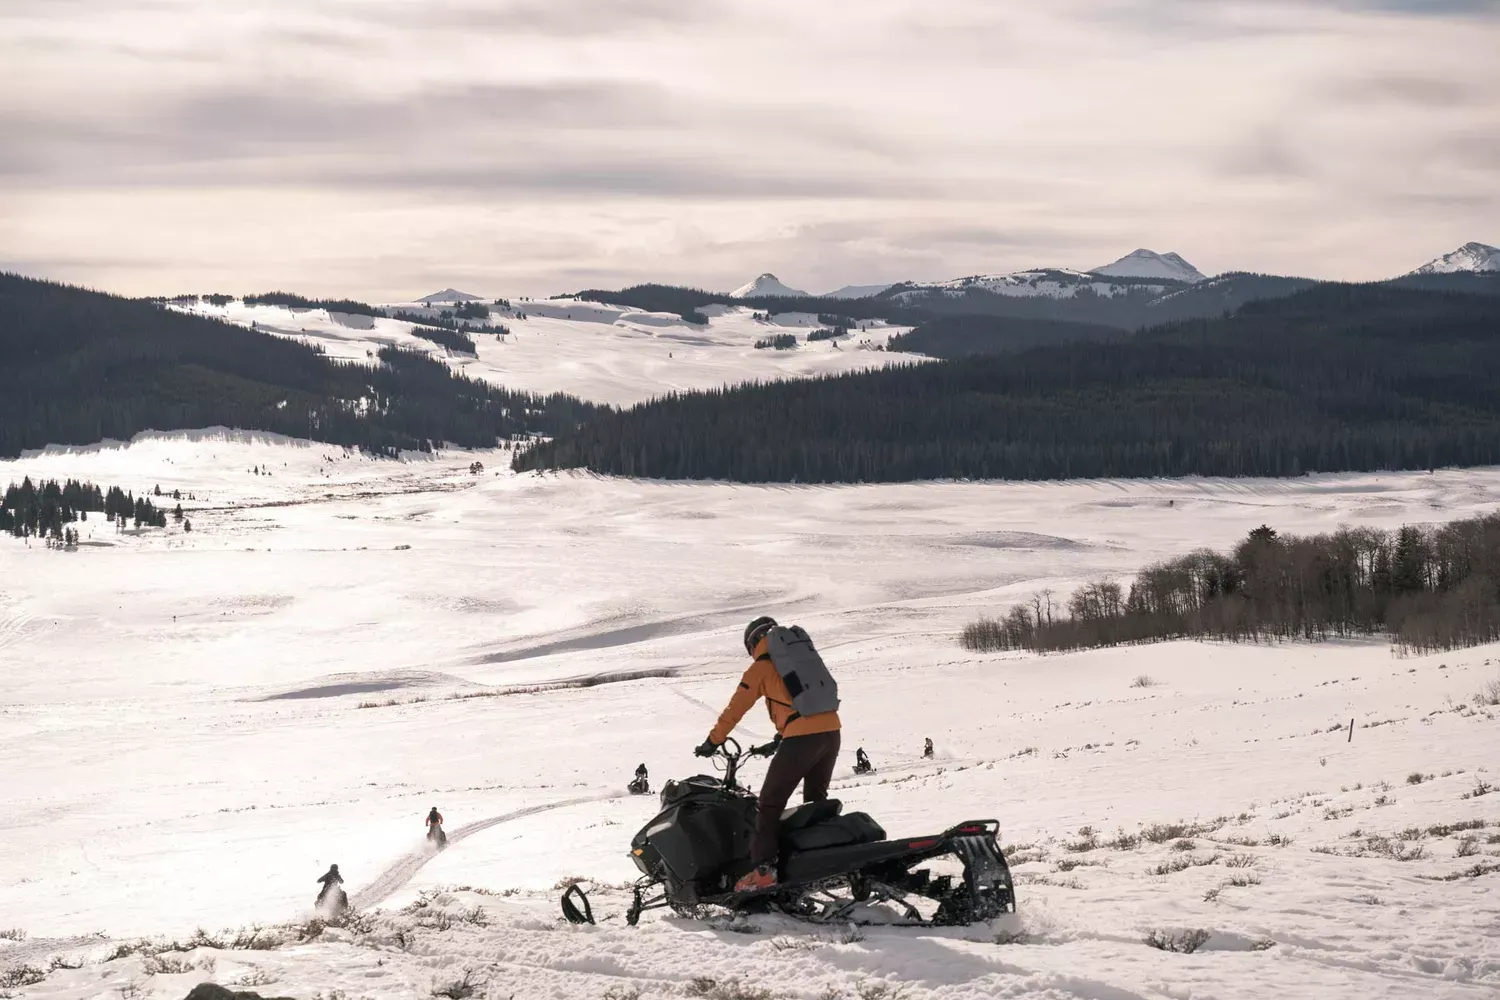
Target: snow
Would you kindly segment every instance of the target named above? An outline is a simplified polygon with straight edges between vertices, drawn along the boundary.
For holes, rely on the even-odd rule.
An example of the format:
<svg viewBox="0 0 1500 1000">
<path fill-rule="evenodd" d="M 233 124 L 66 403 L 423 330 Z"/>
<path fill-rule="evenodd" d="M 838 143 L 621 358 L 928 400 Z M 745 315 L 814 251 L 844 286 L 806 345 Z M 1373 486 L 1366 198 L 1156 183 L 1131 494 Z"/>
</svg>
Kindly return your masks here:
<svg viewBox="0 0 1500 1000">
<path fill-rule="evenodd" d="M 220 308 L 204 302 L 175 307 L 320 346 L 331 358 L 371 363 L 381 346 L 393 346 L 424 352 L 470 375 L 515 390 L 549 393 L 563 390 L 593 402 L 627 406 L 675 391 L 707 389 L 753 381 L 817 376 L 926 360 L 917 355 L 882 351 L 890 336 L 911 328 L 871 321 L 844 343 L 806 341 L 806 333 L 820 326 L 815 313 L 781 313 L 768 321 L 756 320 L 750 308 L 717 306 L 703 309 L 710 322 L 704 326 L 689 324 L 679 316 L 568 298 L 515 302 L 513 311 L 491 306 L 491 322 L 505 325 L 509 335 L 475 334 L 476 355 L 454 353 L 410 332 L 413 324 L 399 320 L 232 302 Z M 754 342 L 781 333 L 797 334 L 800 346 L 792 350 L 755 349 Z M 440 310 L 419 302 L 390 305 L 388 309 L 435 317 Z"/>
<path fill-rule="evenodd" d="M 1040 297 L 1058 299 L 1074 298 L 1085 290 L 1107 298 L 1142 291 L 1160 295 L 1168 286 L 1156 285 L 1120 284 L 1097 279 L 1093 274 L 1064 268 L 1046 268 L 1000 274 L 970 276 L 942 282 L 909 285 L 898 296 L 903 297 L 934 292 L 958 296 L 972 288 L 999 295 L 1027 298 Z"/>
<path fill-rule="evenodd" d="M 415 301 L 428 304 L 449 304 L 483 300 L 482 296 L 466 293 L 450 287 L 415 300 Z"/>
<path fill-rule="evenodd" d="M 1175 252 L 1160 254 L 1148 249 L 1138 249 L 1110 264 L 1093 269 L 1092 273 L 1112 277 L 1127 277 L 1157 279 L 1165 279 L 1195 283 L 1206 280 L 1206 276 Z"/>
<path fill-rule="evenodd" d="M 22 997 L 181 997 L 193 982 L 260 983 L 268 996 L 422 997 L 473 968 L 492 997 L 686 996 L 703 977 L 797 998 L 876 995 L 882 982 L 909 999 L 1092 998 L 1493 997 L 1500 986 L 1499 874 L 1460 874 L 1500 860 L 1500 794 L 1472 796 L 1500 760 L 1500 720 L 1469 697 L 1500 674 L 1500 647 L 1399 660 L 1380 641 L 1246 646 L 1185 642 L 1052 656 L 972 655 L 954 640 L 962 624 L 1048 587 L 1056 591 L 1206 545 L 1225 549 L 1261 522 L 1292 533 L 1443 520 L 1498 508 L 1500 469 L 1235 481 L 1211 480 L 751 487 L 509 473 L 504 450 L 375 460 L 322 444 L 216 429 L 38 453 L 0 464 L 0 484 L 27 475 L 182 491 L 195 528 L 120 534 L 91 518 L 80 550 L 64 554 L 0 537 L 0 755 L 7 807 L 0 819 L 0 927 L 27 931 L 23 941 L 0 940 L 0 970 L 57 956 L 84 961 L 19 991 Z M 1017 874 L 1020 914 L 986 926 L 937 930 L 812 928 L 776 917 L 700 923 L 655 913 L 625 928 L 628 840 L 656 805 L 621 793 L 637 761 L 647 761 L 655 783 L 701 770 L 691 753 L 734 688 L 742 624 L 762 610 L 808 626 L 840 679 L 847 742 L 834 793 L 899 834 L 926 834 L 967 818 L 998 817 Z M 320 872 L 336 861 L 371 925 L 265 951 L 203 945 L 171 956 L 197 968 L 172 973 L 138 955 L 103 961 L 123 938 L 306 921 Z M 590 880 L 599 927 L 560 926 L 554 886 L 569 876 Z M 1111 849 L 1118 830 L 1198 823 L 1189 852 L 1167 842 Z M 452 846 L 435 857 L 421 847 L 422 817 L 435 804 L 447 816 Z M 1209 933 L 1191 956 L 1147 947 L 1147 934 Z M 1476 855 L 1459 858 L 1461 835 L 1427 828 L 1473 820 Z M 879 770 L 857 779 L 847 765 L 862 744 Z M 554 374 L 586 385 L 569 354 L 554 356 Z M 584 322 L 552 319 L 558 353 Z M 753 740 L 770 734 L 758 711 L 740 729 Z M 1425 855 L 1401 862 L 1376 833 Z M 625 334 L 599 322 L 601 351 Z"/>
<path fill-rule="evenodd" d="M 785 285 L 773 274 L 766 272 L 728 294 L 733 298 L 770 297 L 807 297 L 809 293 Z"/>
<path fill-rule="evenodd" d="M 1412 274 L 1440 274 L 1464 272 L 1500 272 L 1500 248 L 1476 242 L 1470 242 L 1452 252 L 1427 263 L 1416 269 Z"/>
<path fill-rule="evenodd" d="M 824 293 L 822 297 L 829 298 L 855 299 L 872 297 L 880 294 L 893 286 L 893 282 L 882 284 L 847 285 L 830 292 Z"/>
</svg>

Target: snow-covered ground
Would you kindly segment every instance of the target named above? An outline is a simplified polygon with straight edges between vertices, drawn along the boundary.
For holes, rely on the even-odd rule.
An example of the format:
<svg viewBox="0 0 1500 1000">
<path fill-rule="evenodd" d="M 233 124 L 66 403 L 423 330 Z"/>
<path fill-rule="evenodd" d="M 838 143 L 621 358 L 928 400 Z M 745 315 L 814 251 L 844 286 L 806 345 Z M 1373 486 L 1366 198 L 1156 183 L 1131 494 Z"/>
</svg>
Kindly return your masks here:
<svg viewBox="0 0 1500 1000">
<path fill-rule="evenodd" d="M 925 360 L 913 354 L 877 352 L 892 335 L 910 329 L 874 321 L 838 341 L 806 342 L 807 334 L 820 327 L 816 312 L 776 314 L 771 320 L 755 320 L 752 308 L 713 306 L 703 309 L 710 321 L 706 326 L 689 324 L 678 316 L 573 299 L 514 301 L 520 320 L 497 308 L 492 321 L 509 327 L 509 336 L 475 334 L 476 355 L 458 354 L 410 333 L 413 323 L 392 319 L 233 302 L 221 307 L 203 302 L 183 309 L 319 345 L 330 358 L 367 362 L 384 345 L 424 351 L 471 375 L 516 390 L 544 393 L 567 391 L 589 401 L 624 406 L 675 391 L 700 390 L 754 381 L 822 375 Z M 788 332 L 798 338 L 798 347 L 789 350 L 755 349 L 754 342 Z M 389 309 L 436 315 L 440 310 L 420 302 L 390 305 Z"/>
<path fill-rule="evenodd" d="M 0 464 L 0 484 L 29 474 L 183 492 L 193 527 L 122 535 L 91 519 L 76 553 L 0 541 L 0 969 L 68 962 L 19 996 L 177 998 L 203 978 L 298 998 L 425 996 L 471 971 L 489 997 L 734 997 L 1080 998 L 1495 997 L 1500 979 L 1500 792 L 1475 796 L 1500 770 L 1500 721 L 1469 699 L 1500 672 L 1496 647 L 1399 660 L 1379 641 L 1255 647 L 1181 643 L 1043 657 L 968 654 L 955 641 L 962 624 L 1046 587 L 1057 591 L 1203 545 L 1225 548 L 1261 522 L 1292 532 L 1451 519 L 1500 505 L 1500 470 L 1245 481 L 757 487 L 509 474 L 505 451 L 375 461 L 328 446 L 235 432 L 144 436 L 131 445 L 59 450 Z M 931 833 L 965 818 L 997 817 L 1017 875 L 1021 913 L 988 926 L 943 930 L 809 928 L 780 918 L 701 923 L 650 913 L 639 928 L 623 927 L 628 840 L 656 805 L 621 793 L 638 761 L 660 782 L 701 769 L 690 753 L 734 687 L 743 622 L 763 610 L 809 627 L 841 680 L 847 733 L 835 794 L 899 834 Z M 308 939 L 275 925 L 273 950 L 230 948 L 217 929 L 306 922 L 319 873 L 336 861 L 368 922 Z M 599 927 L 560 925 L 554 886 L 571 876 L 591 880 Z M 421 851 L 422 818 L 432 805 L 444 811 L 454 843 L 440 856 Z M 184 950 L 104 960 L 141 935 L 173 937 Z M 1194 955 L 1157 950 L 1145 938 L 1208 932 Z M 879 772 L 856 779 L 848 767 L 856 745 L 868 749 Z M 555 321 L 560 344 L 581 322 L 534 317 L 519 336 Z M 754 711 L 742 731 L 759 740 L 770 728 Z M 938 759 L 918 756 L 929 735 Z"/>
</svg>

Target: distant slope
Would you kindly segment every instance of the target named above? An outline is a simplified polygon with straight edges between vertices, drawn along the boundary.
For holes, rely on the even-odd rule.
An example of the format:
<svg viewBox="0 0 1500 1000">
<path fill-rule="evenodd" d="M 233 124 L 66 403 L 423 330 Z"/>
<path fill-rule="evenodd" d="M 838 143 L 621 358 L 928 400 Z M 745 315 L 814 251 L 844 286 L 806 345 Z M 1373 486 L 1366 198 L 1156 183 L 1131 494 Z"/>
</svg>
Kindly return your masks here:
<svg viewBox="0 0 1500 1000">
<path fill-rule="evenodd" d="M 446 304 L 476 301 L 482 301 L 484 297 L 459 291 L 450 287 L 422 297 L 414 301 L 430 304 L 442 303 Z"/>
<path fill-rule="evenodd" d="M 1207 280 L 1205 275 L 1179 255 L 1173 252 L 1162 254 L 1146 249 L 1139 249 L 1110 264 L 1093 269 L 1091 273 L 1105 276 L 1165 279 L 1191 283 Z"/>
<path fill-rule="evenodd" d="M 224 426 L 267 431 L 378 451 L 427 448 L 444 442 L 489 447 L 504 437 L 564 432 L 592 408 L 568 397 L 514 393 L 452 373 L 444 363 L 386 346 L 365 364 L 333 362 L 310 346 L 252 329 L 167 309 L 161 305 L 0 273 L 0 457 L 51 444 L 86 444 L 106 438 L 128 439 L 140 431 Z"/>
<path fill-rule="evenodd" d="M 1417 275 L 1448 274 L 1466 272 L 1500 272 L 1500 248 L 1477 242 L 1470 242 L 1456 250 L 1427 263 L 1410 273 Z"/>
<path fill-rule="evenodd" d="M 884 283 L 880 284 L 858 285 L 847 285 L 833 291 L 825 293 L 820 297 L 827 298 L 854 299 L 865 298 L 877 295 L 892 287 L 893 283 Z"/>
<path fill-rule="evenodd" d="M 1253 302 L 1221 320 L 1198 319 L 1154 328 L 1112 343 L 1074 343 L 1005 355 L 667 398 L 626 411 L 597 414 L 577 429 L 516 456 L 517 469 L 585 467 L 598 472 L 648 477 L 793 482 L 897 481 L 942 478 L 1048 478 L 1210 475 L 1286 476 L 1315 471 L 1402 469 L 1500 463 L 1500 298 L 1377 286 L 1321 284 L 1285 298 Z"/>
<path fill-rule="evenodd" d="M 1387 282 L 1393 286 L 1440 291 L 1449 291 L 1483 295 L 1500 295 L 1500 272 L 1479 272 L 1458 271 L 1446 272 L 1413 273 Z"/>
<path fill-rule="evenodd" d="M 1082 341 L 1099 342 L 1122 339 L 1129 335 L 1127 331 L 1108 325 L 997 316 L 945 316 L 923 322 L 909 333 L 891 337 L 888 344 L 889 350 L 914 352 L 931 357 L 951 359 L 973 356 L 1008 353 L 1031 347 Z"/>
<path fill-rule="evenodd" d="M 783 284 L 774 274 L 764 273 L 729 293 L 730 298 L 739 299 L 770 297 L 810 297 L 808 293 Z"/>
</svg>

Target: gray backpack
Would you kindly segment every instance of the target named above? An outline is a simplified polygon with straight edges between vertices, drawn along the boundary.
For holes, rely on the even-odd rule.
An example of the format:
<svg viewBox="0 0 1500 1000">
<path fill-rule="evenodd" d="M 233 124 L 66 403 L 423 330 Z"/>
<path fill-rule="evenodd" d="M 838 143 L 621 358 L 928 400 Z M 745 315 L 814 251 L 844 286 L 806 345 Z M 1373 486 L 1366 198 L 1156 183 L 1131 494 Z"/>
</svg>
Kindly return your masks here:
<svg viewBox="0 0 1500 1000">
<path fill-rule="evenodd" d="M 792 696 L 793 708 L 799 716 L 807 716 L 836 711 L 839 706 L 837 683 L 831 675 L 809 636 L 800 626 L 783 627 L 775 626 L 767 634 L 767 649 L 770 660 Z"/>
</svg>

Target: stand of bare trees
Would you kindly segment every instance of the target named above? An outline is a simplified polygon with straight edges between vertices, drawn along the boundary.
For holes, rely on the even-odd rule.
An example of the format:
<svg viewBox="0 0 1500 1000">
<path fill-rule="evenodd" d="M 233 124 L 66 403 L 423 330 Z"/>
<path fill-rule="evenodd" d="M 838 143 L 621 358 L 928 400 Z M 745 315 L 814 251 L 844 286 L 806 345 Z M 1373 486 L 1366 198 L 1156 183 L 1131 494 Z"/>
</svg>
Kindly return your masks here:
<svg viewBox="0 0 1500 1000">
<path fill-rule="evenodd" d="M 1385 634 L 1402 653 L 1446 650 L 1500 640 L 1500 513 L 1430 527 L 1406 526 L 1394 532 L 1346 527 L 1332 534 L 1303 537 L 1281 535 L 1265 525 L 1254 530 L 1229 555 L 1205 550 L 1143 568 L 1127 591 L 1110 580 L 1091 583 L 1076 590 L 1064 607 L 1054 606 L 1052 594 L 1040 594 L 998 619 L 982 619 L 963 630 L 963 645 L 974 650 L 1029 649 L 1042 652 L 1181 638 L 1203 638 L 1234 641 L 1323 640 L 1332 637 Z"/>
</svg>

